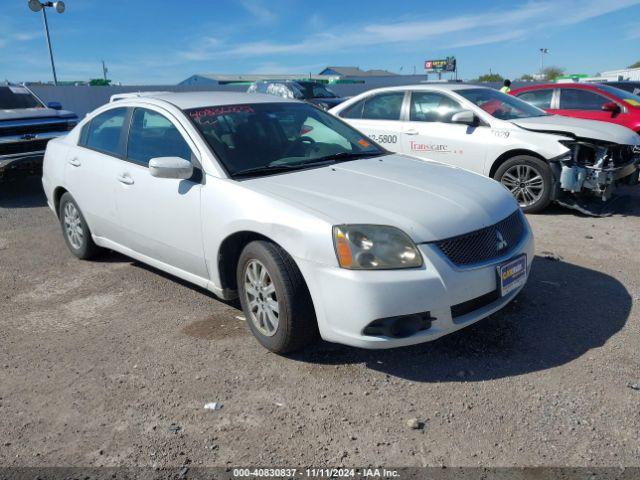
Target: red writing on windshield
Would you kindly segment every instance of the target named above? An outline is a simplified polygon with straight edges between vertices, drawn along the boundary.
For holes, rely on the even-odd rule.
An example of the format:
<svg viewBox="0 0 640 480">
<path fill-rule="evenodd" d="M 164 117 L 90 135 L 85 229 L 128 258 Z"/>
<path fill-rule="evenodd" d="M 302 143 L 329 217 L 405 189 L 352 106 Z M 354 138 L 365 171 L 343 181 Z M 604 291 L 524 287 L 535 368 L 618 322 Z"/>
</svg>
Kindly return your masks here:
<svg viewBox="0 0 640 480">
<path fill-rule="evenodd" d="M 189 116 L 196 121 L 200 121 L 204 117 L 211 117 L 235 113 L 254 113 L 253 107 L 246 105 L 224 105 L 226 106 L 213 107 L 209 107 L 190 111 Z"/>
</svg>

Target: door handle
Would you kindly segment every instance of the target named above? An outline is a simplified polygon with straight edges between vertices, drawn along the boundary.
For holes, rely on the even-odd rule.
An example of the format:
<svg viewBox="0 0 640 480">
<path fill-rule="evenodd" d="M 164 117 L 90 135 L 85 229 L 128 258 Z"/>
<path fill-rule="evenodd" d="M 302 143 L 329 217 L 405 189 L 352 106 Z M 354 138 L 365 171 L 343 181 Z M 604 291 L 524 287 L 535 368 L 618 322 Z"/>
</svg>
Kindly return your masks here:
<svg viewBox="0 0 640 480">
<path fill-rule="evenodd" d="M 70 159 L 69 158 L 68 163 L 71 165 L 75 167 L 77 167 L 81 166 L 81 163 L 77 157 L 75 157 Z"/>
<path fill-rule="evenodd" d="M 418 131 L 414 129 L 411 129 L 404 132 L 407 135 L 418 135 L 419 133 Z"/>
<path fill-rule="evenodd" d="M 126 185 L 131 185 L 135 183 L 133 179 L 127 174 L 122 174 L 117 177 L 117 179 L 118 181 Z"/>
</svg>

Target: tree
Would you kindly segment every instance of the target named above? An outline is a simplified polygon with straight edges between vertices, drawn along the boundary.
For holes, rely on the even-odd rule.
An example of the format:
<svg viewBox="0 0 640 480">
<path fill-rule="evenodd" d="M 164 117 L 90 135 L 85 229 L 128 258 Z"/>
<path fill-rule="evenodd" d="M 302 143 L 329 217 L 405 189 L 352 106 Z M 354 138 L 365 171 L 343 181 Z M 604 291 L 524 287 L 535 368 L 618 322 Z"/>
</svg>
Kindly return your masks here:
<svg viewBox="0 0 640 480">
<path fill-rule="evenodd" d="M 636 62 L 629 66 L 628 68 L 640 68 L 640 61 L 636 61 Z"/>
<path fill-rule="evenodd" d="M 555 81 L 556 79 L 564 74 L 565 69 L 559 67 L 552 66 L 545 68 L 542 72 L 543 79 L 546 81 Z"/>
<path fill-rule="evenodd" d="M 499 74 L 495 73 L 491 73 L 487 74 L 481 75 L 478 78 L 478 82 L 501 82 L 505 79 Z"/>
<path fill-rule="evenodd" d="M 534 81 L 535 79 L 535 77 L 533 75 L 529 74 L 522 74 L 519 80 L 524 81 Z"/>
<path fill-rule="evenodd" d="M 110 79 L 104 80 L 106 79 L 97 78 L 99 79 L 91 79 L 89 83 L 90 86 L 110 86 L 108 85 L 112 82 L 111 81 Z"/>
</svg>

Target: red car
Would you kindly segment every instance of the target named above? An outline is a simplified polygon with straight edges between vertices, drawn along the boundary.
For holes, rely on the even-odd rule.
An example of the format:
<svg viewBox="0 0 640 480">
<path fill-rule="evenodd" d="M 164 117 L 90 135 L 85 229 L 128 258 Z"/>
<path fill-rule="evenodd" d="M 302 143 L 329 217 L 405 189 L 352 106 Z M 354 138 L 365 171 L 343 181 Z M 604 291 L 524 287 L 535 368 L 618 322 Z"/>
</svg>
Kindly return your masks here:
<svg viewBox="0 0 640 480">
<path fill-rule="evenodd" d="M 511 94 L 550 113 L 572 117 L 610 122 L 625 126 L 640 134 L 640 97 L 624 90 L 602 84 L 556 83 L 530 86 L 511 90 Z"/>
</svg>

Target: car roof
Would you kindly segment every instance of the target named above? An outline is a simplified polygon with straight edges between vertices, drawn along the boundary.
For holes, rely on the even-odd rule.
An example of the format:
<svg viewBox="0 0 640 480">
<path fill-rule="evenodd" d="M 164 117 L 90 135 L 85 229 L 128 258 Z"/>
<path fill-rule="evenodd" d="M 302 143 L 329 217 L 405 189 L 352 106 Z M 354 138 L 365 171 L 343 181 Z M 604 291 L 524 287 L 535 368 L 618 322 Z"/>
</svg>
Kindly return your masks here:
<svg viewBox="0 0 640 480">
<path fill-rule="evenodd" d="M 375 91 L 393 91 L 416 90 L 438 90 L 449 91 L 464 90 L 482 88 L 489 89 L 489 87 L 471 84 L 451 83 L 426 83 L 422 84 L 418 84 L 404 85 L 389 87 L 376 88 Z"/>
<path fill-rule="evenodd" d="M 588 83 L 566 82 L 562 82 L 560 83 L 551 83 L 531 85 L 516 88 L 512 90 L 512 94 L 514 92 L 544 89 L 570 88 L 574 88 L 588 90 L 598 90 L 601 84 L 597 83 Z"/>
<path fill-rule="evenodd" d="M 156 100 L 169 103 L 183 110 L 202 107 L 242 104 L 271 103 L 286 103 L 297 102 L 296 100 L 288 99 L 271 95 L 257 93 L 235 92 L 205 91 L 199 92 L 160 92 L 156 94 L 141 97 L 140 100 Z"/>
</svg>

